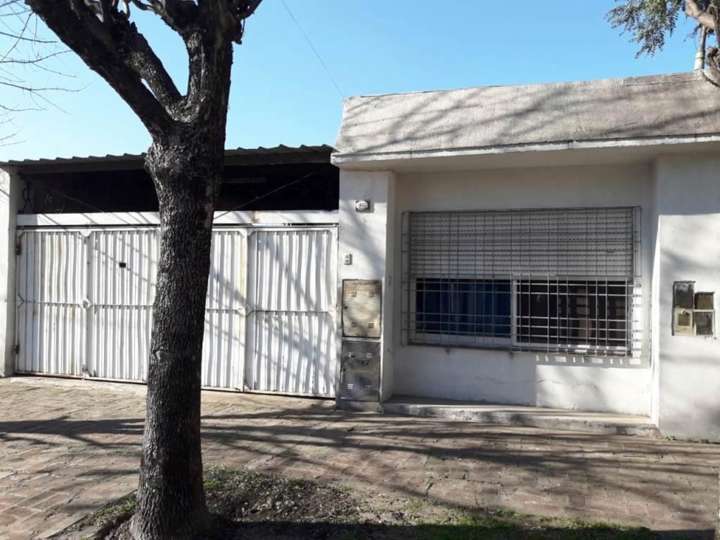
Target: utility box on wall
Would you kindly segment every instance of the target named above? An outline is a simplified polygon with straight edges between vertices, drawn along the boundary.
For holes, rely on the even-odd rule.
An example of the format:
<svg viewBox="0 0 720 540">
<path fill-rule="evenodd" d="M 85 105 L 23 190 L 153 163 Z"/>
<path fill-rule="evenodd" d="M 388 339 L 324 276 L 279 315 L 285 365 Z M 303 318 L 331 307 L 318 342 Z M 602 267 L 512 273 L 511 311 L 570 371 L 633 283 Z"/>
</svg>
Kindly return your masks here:
<svg viewBox="0 0 720 540">
<path fill-rule="evenodd" d="M 695 335 L 710 336 L 714 335 L 714 329 L 715 325 L 714 316 L 714 293 L 708 292 L 695 293 L 694 312 L 694 321 Z"/>
<path fill-rule="evenodd" d="M 348 337 L 371 338 L 380 338 L 382 284 L 377 280 L 343 280 L 342 302 L 343 336 Z"/>
<path fill-rule="evenodd" d="M 342 322 L 343 336 L 341 356 L 341 364 L 340 399 L 355 401 L 379 401 L 381 348 L 380 343 L 381 331 L 382 283 L 378 280 L 344 280 L 342 286 Z"/>
<path fill-rule="evenodd" d="M 343 340 L 342 347 L 341 370 L 341 383 L 340 398 L 356 401 L 377 401 L 379 397 L 380 342 L 365 340 L 359 341 Z"/>
<path fill-rule="evenodd" d="M 673 284 L 673 313 L 672 330 L 674 336 L 713 336 L 715 332 L 714 301 L 714 292 L 694 292 L 695 282 L 689 281 L 678 281 Z"/>
</svg>

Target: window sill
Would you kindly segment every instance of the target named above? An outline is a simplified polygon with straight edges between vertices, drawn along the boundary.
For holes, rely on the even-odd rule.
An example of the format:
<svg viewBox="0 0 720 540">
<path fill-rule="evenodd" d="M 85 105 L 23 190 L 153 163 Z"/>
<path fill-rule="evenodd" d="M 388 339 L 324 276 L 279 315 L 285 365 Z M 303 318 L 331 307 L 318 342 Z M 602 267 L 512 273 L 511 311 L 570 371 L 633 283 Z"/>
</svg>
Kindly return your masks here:
<svg viewBox="0 0 720 540">
<path fill-rule="evenodd" d="M 401 346 L 411 348 L 440 348 L 449 351 L 456 350 L 466 352 L 474 350 L 483 353 L 502 353 L 511 358 L 516 357 L 533 357 L 537 364 L 543 364 L 575 366 L 638 368 L 646 368 L 650 366 L 649 359 L 645 356 L 634 356 L 630 354 L 599 354 L 591 352 L 551 351 L 514 346 L 511 347 L 491 344 L 485 345 L 440 344 L 409 341 Z"/>
</svg>

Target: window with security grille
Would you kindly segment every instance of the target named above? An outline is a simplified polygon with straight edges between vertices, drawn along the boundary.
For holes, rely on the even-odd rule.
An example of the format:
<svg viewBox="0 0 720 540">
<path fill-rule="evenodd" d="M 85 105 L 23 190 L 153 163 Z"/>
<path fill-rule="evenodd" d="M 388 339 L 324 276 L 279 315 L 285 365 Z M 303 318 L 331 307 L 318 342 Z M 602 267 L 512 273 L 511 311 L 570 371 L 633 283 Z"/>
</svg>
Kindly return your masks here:
<svg viewBox="0 0 720 540">
<path fill-rule="evenodd" d="M 628 325 L 627 300 L 632 286 L 625 281 L 611 280 L 517 280 L 516 285 L 516 340 L 521 344 L 554 345 L 559 348 L 586 347 L 597 350 L 601 347 L 609 352 L 624 352 L 628 342 Z"/>
<path fill-rule="evenodd" d="M 460 279 L 420 279 L 415 284 L 416 298 L 416 327 L 418 332 L 441 335 L 510 337 L 511 309 L 511 282 L 507 280 L 496 281 L 492 280 Z"/>
<path fill-rule="evenodd" d="M 637 248 L 639 210 L 632 208 L 595 208 L 588 209 L 456 212 L 414 212 L 406 214 L 403 221 L 404 247 L 404 335 L 408 343 L 449 346 L 495 347 L 602 355 L 631 355 L 633 348 L 633 309 L 637 309 L 635 263 Z"/>
</svg>

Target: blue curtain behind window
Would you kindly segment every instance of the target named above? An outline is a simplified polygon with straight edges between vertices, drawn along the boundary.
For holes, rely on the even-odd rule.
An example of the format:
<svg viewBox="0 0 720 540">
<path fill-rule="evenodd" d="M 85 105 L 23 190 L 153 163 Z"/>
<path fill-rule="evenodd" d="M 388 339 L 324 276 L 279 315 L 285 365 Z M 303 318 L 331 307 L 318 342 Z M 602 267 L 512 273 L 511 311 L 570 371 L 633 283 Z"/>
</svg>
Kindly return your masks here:
<svg viewBox="0 0 720 540">
<path fill-rule="evenodd" d="M 510 337 L 511 282 L 507 280 L 443 279 L 418 279 L 416 283 L 416 332 L 423 333 L 495 337 Z"/>
</svg>

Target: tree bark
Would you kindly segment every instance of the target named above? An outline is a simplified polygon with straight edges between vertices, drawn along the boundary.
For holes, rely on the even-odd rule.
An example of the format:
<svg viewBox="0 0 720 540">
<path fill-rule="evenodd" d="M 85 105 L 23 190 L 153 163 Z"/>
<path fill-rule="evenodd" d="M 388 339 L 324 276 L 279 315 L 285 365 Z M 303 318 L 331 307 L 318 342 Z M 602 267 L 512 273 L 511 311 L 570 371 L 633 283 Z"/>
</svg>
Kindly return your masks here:
<svg viewBox="0 0 720 540">
<path fill-rule="evenodd" d="M 186 128 L 181 132 L 153 143 L 146 157 L 146 166 L 155 184 L 160 209 L 160 250 L 151 349 L 148 368 L 145 429 L 144 434 L 137 509 L 130 526 L 131 534 L 138 539 L 192 538 L 209 525 L 203 485 L 200 424 L 201 407 L 201 358 L 215 193 L 220 183 L 223 161 L 222 143 L 216 134 Z"/>
<path fill-rule="evenodd" d="M 188 81 L 186 95 L 181 95 L 164 66 L 132 21 L 108 0 L 24 0 L 58 36 L 117 91 L 145 125 L 154 140 L 144 161 L 158 194 L 160 217 L 160 252 L 147 383 L 146 415 L 137 509 L 130 523 L 130 533 L 137 539 L 193 538 L 209 523 L 203 487 L 200 429 L 201 357 L 214 204 L 222 173 L 233 45 L 242 41 L 245 20 L 254 13 L 261 0 L 219 0 L 207 1 L 169 0 L 132 3 L 157 15 L 183 39 L 188 55 Z"/>
</svg>

